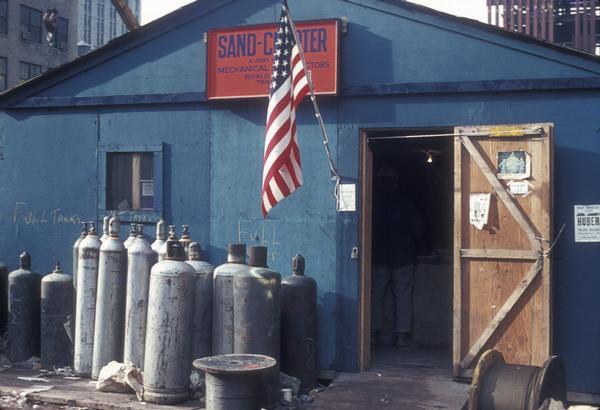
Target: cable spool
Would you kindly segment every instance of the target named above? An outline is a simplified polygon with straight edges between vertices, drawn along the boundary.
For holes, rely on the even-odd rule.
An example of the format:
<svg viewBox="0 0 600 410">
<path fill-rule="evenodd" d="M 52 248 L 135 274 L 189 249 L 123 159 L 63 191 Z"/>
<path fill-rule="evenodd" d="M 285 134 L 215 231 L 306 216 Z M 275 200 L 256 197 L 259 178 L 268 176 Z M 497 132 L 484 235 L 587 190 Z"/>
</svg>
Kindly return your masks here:
<svg viewBox="0 0 600 410">
<path fill-rule="evenodd" d="M 537 410 L 548 397 L 560 401 L 566 402 L 566 379 L 563 361 L 557 356 L 552 356 L 544 363 L 543 367 L 509 364 L 506 363 L 501 353 L 495 350 L 488 350 L 481 357 L 475 369 L 469 396 L 468 410 Z"/>
<path fill-rule="evenodd" d="M 267 400 L 264 396 L 266 379 L 266 375 L 276 364 L 276 360 L 268 356 L 253 354 L 227 354 L 194 360 L 193 364 L 195 368 L 206 372 L 206 410 L 255 410 L 264 407 Z"/>
</svg>

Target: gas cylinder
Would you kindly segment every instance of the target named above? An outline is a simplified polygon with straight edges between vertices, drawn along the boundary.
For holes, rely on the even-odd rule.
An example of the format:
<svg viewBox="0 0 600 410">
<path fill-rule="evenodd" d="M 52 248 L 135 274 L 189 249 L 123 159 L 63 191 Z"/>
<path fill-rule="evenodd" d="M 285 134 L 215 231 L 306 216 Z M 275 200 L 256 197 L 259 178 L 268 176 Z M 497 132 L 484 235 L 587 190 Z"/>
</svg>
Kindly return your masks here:
<svg viewBox="0 0 600 410">
<path fill-rule="evenodd" d="M 265 396 L 267 405 L 273 405 L 277 403 L 279 398 L 279 370 L 280 348 L 280 301 L 281 275 L 277 272 L 267 268 L 267 248 L 262 246 L 251 246 L 248 253 L 248 267 L 237 273 L 233 279 L 234 315 L 234 354 L 259 354 L 268 356 L 277 360 L 277 364 L 266 372 L 267 379 Z"/>
<path fill-rule="evenodd" d="M 189 229 L 189 225 L 182 225 L 182 230 L 183 228 L 182 234 L 180 239 L 180 243 L 183 245 L 186 256 L 186 261 L 189 257 L 189 247 L 192 241 L 192 240 Z"/>
<path fill-rule="evenodd" d="M 73 285 L 75 292 L 77 287 L 77 273 L 78 269 L 79 251 L 79 247 L 82 241 L 87 235 L 89 227 L 89 223 L 83 221 L 82 225 L 83 229 L 73 246 L 73 276 L 72 281 L 73 279 Z"/>
<path fill-rule="evenodd" d="M 10 361 L 16 363 L 25 361 L 33 356 L 39 356 L 40 320 L 40 275 L 31 271 L 31 259 L 29 253 L 23 252 L 20 256 L 20 269 L 11 272 L 8 277 L 9 304 L 8 309 L 8 331 L 7 354 Z"/>
<path fill-rule="evenodd" d="M 146 323 L 150 274 L 152 267 L 156 262 L 156 256 L 146 238 L 140 225 L 138 232 L 138 236 L 128 250 L 125 321 L 123 362 L 126 363 L 130 362 L 140 369 L 143 369 Z"/>
<path fill-rule="evenodd" d="M 7 321 L 8 313 L 8 270 L 6 265 L 0 262 L 0 337 L 5 334 Z"/>
<path fill-rule="evenodd" d="M 163 261 L 166 257 L 166 252 L 167 246 L 165 241 L 160 248 L 160 249 L 158 253 L 158 261 Z M 167 237 L 172 237 L 170 236 L 175 235 L 175 228 L 173 225 L 169 225 L 169 227 Z"/>
<path fill-rule="evenodd" d="M 99 261 L 99 252 L 101 243 L 96 233 L 95 226 L 92 222 L 88 234 L 82 241 L 79 247 L 79 258 L 78 263 L 77 286 L 80 290 L 77 294 L 75 320 L 74 365 L 73 363 L 75 373 L 82 375 L 90 375 L 92 367 L 92 358 L 94 335 L 98 271 Z"/>
<path fill-rule="evenodd" d="M 124 246 L 126 250 L 127 250 L 135 240 L 137 237 L 137 233 L 138 225 L 131 222 L 130 227 L 130 232 L 128 237 L 123 243 Z"/>
<path fill-rule="evenodd" d="M 127 259 L 124 245 L 119 239 L 120 223 L 119 217 L 115 215 L 109 221 L 109 239 L 100 247 L 97 295 L 95 318 L 94 345 L 91 377 L 96 380 L 101 370 L 106 364 L 114 360 L 121 362 L 123 351 L 123 338 L 125 303 L 125 293 L 127 269 L 126 264 Z"/>
<path fill-rule="evenodd" d="M 71 366 L 73 358 L 72 351 L 72 342 L 69 335 L 64 325 L 69 325 L 71 318 L 73 303 L 73 293 L 72 280 L 70 275 L 63 273 L 61 269 L 60 262 L 57 262 L 55 270 L 50 274 L 45 276 L 41 282 L 41 361 L 44 368 L 49 369 L 59 368 Z"/>
<path fill-rule="evenodd" d="M 109 217 L 108 215 L 103 218 L 103 234 L 100 238 L 100 241 L 103 243 L 108 239 L 110 235 L 109 233 L 109 229 L 110 215 Z"/>
<path fill-rule="evenodd" d="M 196 242 L 192 242 L 189 246 L 189 260 L 186 262 L 191 265 L 196 274 L 195 297 L 195 308 L 193 328 L 192 359 L 196 359 L 211 356 L 212 348 L 212 308 L 213 276 L 214 266 L 207 262 L 202 260 L 202 252 L 200 244 Z"/>
<path fill-rule="evenodd" d="M 158 256 L 160 252 L 161 247 L 163 246 L 166 238 L 165 229 L 165 223 L 163 219 L 161 219 L 156 225 L 156 240 L 151 244 L 152 249 L 155 253 L 158 261 L 162 260 L 163 259 L 158 259 Z"/>
<path fill-rule="evenodd" d="M 189 379 L 192 364 L 191 353 L 192 329 L 194 306 L 194 290 L 195 274 L 193 268 L 183 260 L 185 255 L 182 245 L 173 232 L 166 243 L 167 247 L 166 259 L 154 265 L 151 272 L 148 303 L 144 368 L 144 400 L 152 403 L 171 404 L 183 402 L 189 398 Z"/>
<path fill-rule="evenodd" d="M 233 347 L 234 342 L 233 337 L 234 318 L 233 305 L 233 277 L 239 272 L 246 267 L 245 262 L 246 244 L 229 244 L 227 263 L 219 266 L 215 269 L 213 276 L 213 312 L 212 335 L 212 355 L 231 354 L 234 352 Z"/>
<path fill-rule="evenodd" d="M 303 256 L 297 255 L 292 258 L 292 275 L 283 279 L 281 289 L 281 370 L 288 375 L 298 378 L 301 382 L 301 391 L 309 391 L 317 387 L 316 346 L 317 289 L 316 280 L 304 276 L 305 266 L 305 260 Z"/>
</svg>

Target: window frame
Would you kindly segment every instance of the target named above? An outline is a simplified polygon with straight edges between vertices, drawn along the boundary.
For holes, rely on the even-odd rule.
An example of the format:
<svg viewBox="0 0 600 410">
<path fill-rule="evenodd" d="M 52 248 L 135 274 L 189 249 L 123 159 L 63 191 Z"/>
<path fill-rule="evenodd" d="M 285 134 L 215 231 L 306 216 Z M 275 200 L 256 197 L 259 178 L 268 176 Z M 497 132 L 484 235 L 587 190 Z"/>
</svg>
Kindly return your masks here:
<svg viewBox="0 0 600 410">
<path fill-rule="evenodd" d="M 42 44 L 42 34 L 43 30 L 42 23 L 42 18 L 43 14 L 40 10 L 21 4 L 20 6 L 21 40 Z M 25 32 L 29 33 L 33 33 L 30 27 L 39 27 L 38 34 L 38 38 L 34 39 L 26 38 L 24 34 Z M 39 15 L 39 26 L 37 26 L 36 22 L 32 22 L 31 16 L 33 11 L 34 12 Z M 23 21 L 24 16 L 23 14 L 26 10 L 28 14 L 28 21 L 26 22 Z M 29 30 L 26 31 L 23 30 L 25 24 Z"/>
<path fill-rule="evenodd" d="M 3 74 L 1 69 L 0 71 L 0 75 L 2 79 L 1 81 L 0 79 L 0 92 L 1 92 L 5 91 L 8 87 L 8 58 L 3 56 L 0 56 L 0 65 L 3 69 L 4 73 Z"/>
<path fill-rule="evenodd" d="M 163 160 L 164 144 L 152 145 L 138 145 L 140 146 L 126 145 L 110 144 L 108 145 L 98 145 L 98 214 L 101 220 L 105 216 L 111 215 L 115 210 L 107 209 L 108 169 L 108 154 L 113 153 L 153 153 L 154 199 L 153 206 L 154 210 L 142 209 L 137 209 L 117 212 L 122 222 L 154 223 L 158 222 L 162 217 L 163 209 Z"/>
<path fill-rule="evenodd" d="M 8 0 L 0 0 L 0 4 L 4 5 L 0 7 L 1 10 L 3 6 L 4 14 L 4 15 L 0 14 L 0 30 L 0 35 L 8 35 Z M 3 20 L 3 26 L 1 23 Z M 4 26 L 4 30 L 1 29 Z"/>
<path fill-rule="evenodd" d="M 25 61 L 21 60 L 19 62 L 19 83 L 21 83 L 29 80 L 42 74 L 42 69 L 43 69 L 42 65 Z M 28 74 L 28 78 L 23 78 L 22 76 L 23 70 L 23 66 L 26 65 L 27 67 Z M 39 69 L 36 75 L 31 75 L 31 70 L 34 67 L 40 68 Z"/>
</svg>

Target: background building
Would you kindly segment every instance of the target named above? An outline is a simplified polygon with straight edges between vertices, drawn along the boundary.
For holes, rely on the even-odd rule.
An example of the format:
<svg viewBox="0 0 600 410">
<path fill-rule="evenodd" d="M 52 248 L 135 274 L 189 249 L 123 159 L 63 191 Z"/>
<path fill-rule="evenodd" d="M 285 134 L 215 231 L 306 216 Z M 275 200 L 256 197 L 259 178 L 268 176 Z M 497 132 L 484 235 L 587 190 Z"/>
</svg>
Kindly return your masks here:
<svg viewBox="0 0 600 410">
<path fill-rule="evenodd" d="M 487 0 L 488 10 L 488 23 L 530 35 L 545 40 L 594 54 L 600 54 L 600 44 L 598 22 L 598 16 L 600 12 L 600 2 L 593 0 Z"/>
<path fill-rule="evenodd" d="M 76 55 L 77 29 L 77 4 L 67 0 L 0 0 L 0 92 L 30 78 L 73 59 Z M 52 44 L 47 41 L 47 32 L 42 19 L 44 12 L 50 8 L 56 8 L 59 13 L 56 36 Z"/>
<path fill-rule="evenodd" d="M 100 47 L 109 41 L 128 32 L 127 28 L 110 0 L 79 0 L 79 18 L 78 41 L 82 41 L 94 48 Z M 126 0 L 129 6 L 139 23 L 141 11 L 141 0 Z"/>
</svg>

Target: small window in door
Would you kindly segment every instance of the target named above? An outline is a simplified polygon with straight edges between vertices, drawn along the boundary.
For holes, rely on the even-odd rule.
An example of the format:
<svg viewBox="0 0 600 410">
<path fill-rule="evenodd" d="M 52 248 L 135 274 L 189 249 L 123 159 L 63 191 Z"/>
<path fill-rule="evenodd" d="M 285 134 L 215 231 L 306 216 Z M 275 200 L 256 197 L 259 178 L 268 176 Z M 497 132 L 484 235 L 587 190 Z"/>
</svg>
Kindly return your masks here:
<svg viewBox="0 0 600 410">
<path fill-rule="evenodd" d="M 155 173 L 154 166 L 154 152 L 108 152 L 107 157 L 106 206 L 108 210 L 126 211 L 131 210 L 154 210 L 154 177 Z"/>
</svg>

